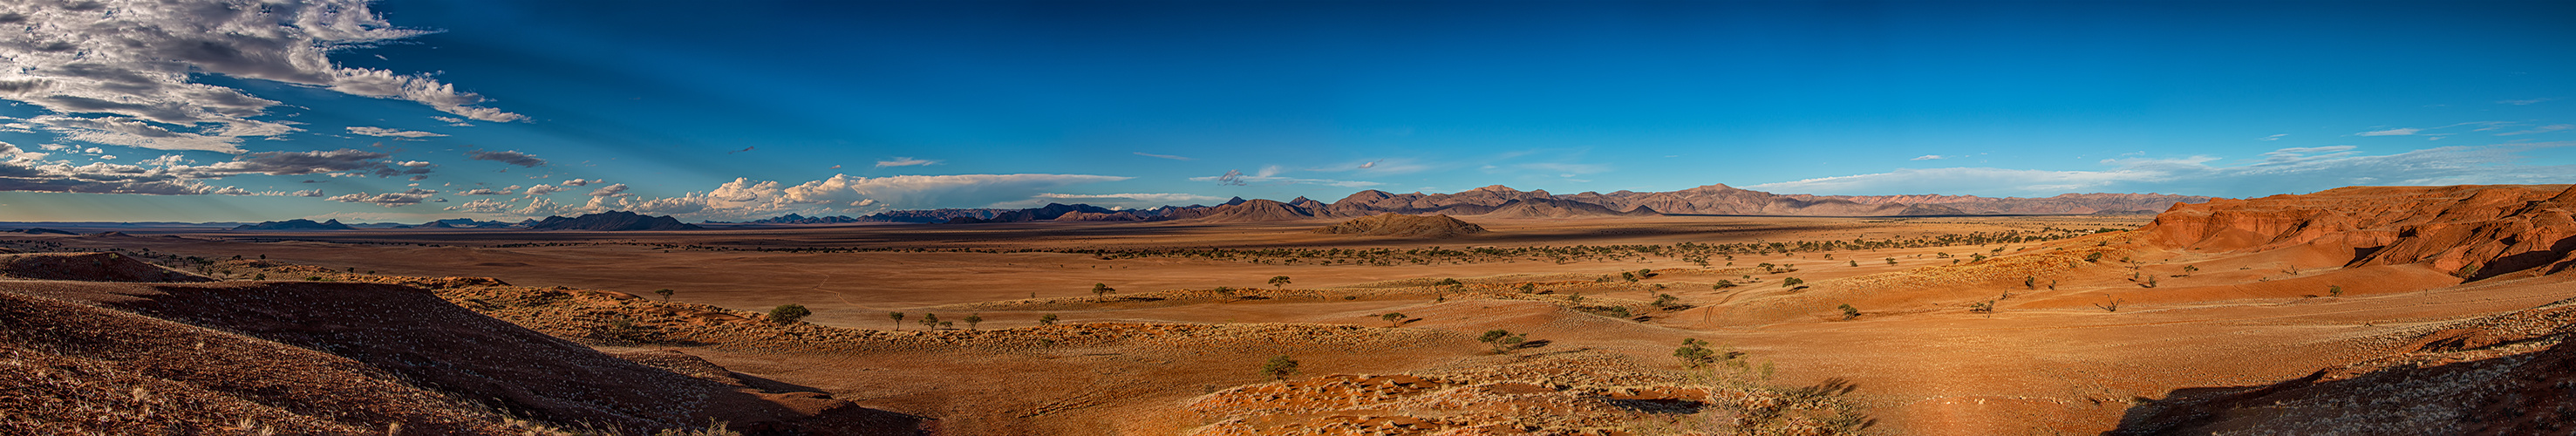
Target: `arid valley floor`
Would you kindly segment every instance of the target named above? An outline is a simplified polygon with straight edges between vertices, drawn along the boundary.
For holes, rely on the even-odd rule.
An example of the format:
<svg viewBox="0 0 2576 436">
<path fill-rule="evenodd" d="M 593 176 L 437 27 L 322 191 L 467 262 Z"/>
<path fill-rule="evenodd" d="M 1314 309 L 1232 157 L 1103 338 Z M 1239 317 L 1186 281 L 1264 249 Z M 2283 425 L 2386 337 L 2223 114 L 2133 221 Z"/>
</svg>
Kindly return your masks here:
<svg viewBox="0 0 2576 436">
<path fill-rule="evenodd" d="M 187 380 L 187 371 L 134 369 L 149 357 L 88 355 L 32 333 L 0 336 L 18 367 L 43 359 L 126 368 L 60 388 L 58 416 L 6 415 L 0 428 L 121 431 L 68 421 L 162 423 L 184 429 L 281 427 L 284 434 L 378 432 L 389 422 L 456 433 L 513 434 L 543 425 L 473 424 L 491 418 L 641 427 L 714 418 L 831 433 L 804 421 L 838 408 L 856 434 L 910 427 L 945 434 L 2157 434 L 2349 432 L 2353 434 L 2568 433 L 2566 334 L 2576 285 L 2567 281 L 2576 192 L 2565 185 L 2431 188 L 2349 188 L 2316 194 L 2181 205 L 2160 215 L 1978 216 L 1863 218 L 1684 216 L 1468 220 L 1490 232 L 1440 239 L 1315 234 L 1337 220 L 1242 223 L 1047 223 L 775 226 L 663 232 L 555 232 L 463 229 L 279 232 L 137 229 L 78 235 L 6 235 L 3 247 L 23 252 L 116 253 L 222 281 L 148 284 L 93 254 L 12 256 L 0 292 L 14 308 L 65 304 L 178 321 L 239 340 L 328 345 L 352 321 L 262 327 L 256 316 L 334 318 L 311 296 L 406 292 L 385 282 L 427 288 L 439 301 L 387 302 L 356 318 L 391 319 L 459 307 L 635 362 L 723 384 L 761 406 L 711 406 L 650 416 L 611 405 L 652 402 L 531 393 L 499 411 L 467 410 L 445 418 L 341 418 Z M 437 366 L 329 346 L 301 345 L 339 355 L 452 397 L 474 380 L 512 380 L 508 374 L 439 379 Z M 114 418 L 141 400 L 104 400 L 79 389 L 142 398 L 149 383 L 175 383 L 206 398 L 159 406 L 192 419 Z M 1704 341 L 1721 357 L 1695 370 L 1674 355 L 1687 338 Z M 800 323 L 769 324 L 761 314 L 786 303 L 812 309 Z M 1531 340 L 1497 353 L 1478 336 L 1500 328 Z M 273 292 L 265 306 L 178 307 Z M 1274 355 L 1300 363 L 1280 382 L 1259 372 Z M 270 405 L 236 410 L 207 406 L 224 400 Z M 17 389 L 45 384 L 43 377 L 9 376 Z M 65 327 L 22 319 L 10 329 Z"/>
</svg>

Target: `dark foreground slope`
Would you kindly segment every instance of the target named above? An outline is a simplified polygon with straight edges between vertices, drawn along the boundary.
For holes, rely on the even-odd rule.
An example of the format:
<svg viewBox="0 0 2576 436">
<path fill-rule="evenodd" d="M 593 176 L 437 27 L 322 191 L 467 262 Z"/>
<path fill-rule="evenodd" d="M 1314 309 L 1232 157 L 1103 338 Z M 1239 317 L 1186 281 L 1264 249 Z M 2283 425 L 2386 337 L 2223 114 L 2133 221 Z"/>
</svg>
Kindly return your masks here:
<svg viewBox="0 0 2576 436">
<path fill-rule="evenodd" d="M 114 283 L 53 280 L 0 280 L 0 344 L 7 355 L 0 365 L 35 369 L 0 371 L 0 434 L 111 433 L 196 434 L 273 429 L 286 434 L 384 434 L 395 425 L 417 434 L 523 434 L 527 429 L 590 426 L 637 433 L 726 422 L 739 431 L 782 434 L 911 434 L 922 425 L 919 419 L 809 394 L 780 394 L 726 385 L 634 363 L 466 310 L 418 288 L 380 284 L 313 282 Z"/>
</svg>

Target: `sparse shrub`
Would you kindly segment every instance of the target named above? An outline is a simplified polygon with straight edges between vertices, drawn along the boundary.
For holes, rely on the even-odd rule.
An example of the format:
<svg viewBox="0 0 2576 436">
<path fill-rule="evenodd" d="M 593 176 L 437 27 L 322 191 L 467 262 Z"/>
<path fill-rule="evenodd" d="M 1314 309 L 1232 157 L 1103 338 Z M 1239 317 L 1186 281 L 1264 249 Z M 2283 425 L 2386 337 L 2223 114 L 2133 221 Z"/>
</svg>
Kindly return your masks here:
<svg viewBox="0 0 2576 436">
<path fill-rule="evenodd" d="M 2098 263 L 2103 256 L 2103 253 L 2099 252 L 2095 252 L 2091 253 L 2088 253 L 2084 258 L 2085 261 Z"/>
<path fill-rule="evenodd" d="M 1849 261 L 1849 266 L 1853 267 L 1857 267 L 1858 265 L 1857 260 L 1852 260 L 1854 261 Z"/>
<path fill-rule="evenodd" d="M 1680 347 L 1673 352 L 1673 356 L 1682 362 L 1685 367 L 1696 369 L 1717 361 L 1720 357 L 1717 351 L 1705 347 L 1709 342 L 1691 338 L 1685 338 Z"/>
<path fill-rule="evenodd" d="M 2194 273 L 2200 269 L 2195 266 L 2191 265 L 2187 265 L 2182 268 L 2183 272 L 2187 275 Z"/>
<path fill-rule="evenodd" d="M 1485 343 L 1492 347 L 1492 354 L 1504 354 L 1518 348 L 1527 342 L 1525 334 L 1514 334 L 1503 329 L 1494 329 L 1484 333 L 1478 338 L 1479 342 Z"/>
<path fill-rule="evenodd" d="M 1267 283 L 1274 286 L 1275 289 L 1284 289 L 1284 284 L 1291 284 L 1291 279 L 1287 276 L 1282 275 L 1280 276 L 1275 276 L 1269 279 Z"/>
<path fill-rule="evenodd" d="M 1616 318 L 1628 318 L 1634 315 L 1624 307 L 1616 306 L 1578 306 L 1574 308 L 1583 312 L 1601 316 Z"/>
<path fill-rule="evenodd" d="M 1355 296 L 1344 296 L 1343 299 L 1347 301 L 1350 301 L 1355 300 L 1359 297 Z"/>
<path fill-rule="evenodd" d="M 1651 304 L 1656 307 L 1662 309 L 1672 309 L 1680 306 L 1678 297 L 1668 294 L 1658 294 Z"/>
<path fill-rule="evenodd" d="M 954 322 L 947 321 L 939 322 L 939 327 L 943 329 L 953 328 Z"/>
<path fill-rule="evenodd" d="M 1890 266 L 1894 266 L 1898 264 L 1895 258 L 1890 257 L 1884 259 L 1886 264 Z"/>
<path fill-rule="evenodd" d="M 1657 275 L 1650 269 L 1641 269 L 1635 272 L 1635 275 L 1640 279 L 1652 278 Z"/>
<path fill-rule="evenodd" d="M 1400 313 L 1391 313 L 1393 312 L 1379 315 L 1379 318 L 1389 323 L 1389 327 L 1396 327 L 1406 316 Z"/>
<path fill-rule="evenodd" d="M 1712 285 L 1712 290 L 1722 290 L 1738 286 L 1734 283 L 1727 280 L 1721 280 Z"/>
<path fill-rule="evenodd" d="M 1990 300 L 1976 303 L 1972 303 L 1969 307 L 1970 313 L 1979 313 L 1986 314 L 1990 319 L 1994 309 L 1996 301 Z"/>
<path fill-rule="evenodd" d="M 1861 312 L 1854 307 L 1846 303 L 1847 304 L 1840 304 L 1838 308 L 1843 315 L 1843 320 L 1849 320 L 1854 319 L 1860 316 Z"/>
<path fill-rule="evenodd" d="M 319 276 L 309 276 L 304 280 L 309 281 L 321 281 L 323 278 Z"/>
<path fill-rule="evenodd" d="M 1435 283 L 1435 286 L 1463 286 L 1462 282 L 1454 278 L 1445 278 L 1442 280 Z"/>
<path fill-rule="evenodd" d="M 1103 283 L 1095 283 L 1091 290 L 1091 292 L 1095 294 L 1096 297 L 1104 296 L 1109 293 L 1114 293 L 1115 289 L 1108 286 Z"/>
<path fill-rule="evenodd" d="M 1211 290 L 1215 293 L 1223 295 L 1231 295 L 1235 291 L 1231 287 L 1220 286 Z"/>
<path fill-rule="evenodd" d="M 2107 305 L 2098 303 L 2094 305 L 2098 308 L 2100 308 L 2109 312 L 2117 312 L 2119 305 L 2124 301 L 2116 298 L 2113 298 L 2109 300 Z"/>
<path fill-rule="evenodd" d="M 895 323 L 894 330 L 900 330 L 900 324 L 906 316 L 906 314 L 902 312 L 889 312 L 888 315 Z"/>
<path fill-rule="evenodd" d="M 2340 297 L 2343 293 L 2343 289 L 2338 285 L 2330 285 L 2328 291 L 2330 296 L 2336 297 Z"/>
<path fill-rule="evenodd" d="M 984 320 L 979 314 L 971 314 L 961 320 L 968 322 L 970 330 L 976 329 L 980 322 Z"/>
<path fill-rule="evenodd" d="M 1639 280 L 1636 274 L 1632 272 L 1622 272 L 1621 275 L 1622 279 L 1628 282 L 1635 282 Z"/>
<path fill-rule="evenodd" d="M 797 323 L 803 318 L 813 313 L 803 306 L 795 304 L 787 304 L 774 307 L 767 315 L 767 320 L 773 323 L 782 324 L 790 324 Z"/>
<path fill-rule="evenodd" d="M 674 290 L 665 288 L 654 291 L 654 293 L 663 297 L 667 303 L 675 293 Z"/>
<path fill-rule="evenodd" d="M 2146 277 L 2146 281 L 2141 284 L 2142 287 L 2149 288 L 2156 288 L 2159 284 L 2158 280 L 2155 277 L 2149 276 Z"/>
<path fill-rule="evenodd" d="M 1048 314 L 1043 314 L 1037 321 L 1042 325 L 1055 325 L 1059 320 L 1058 315 L 1050 313 Z"/>
<path fill-rule="evenodd" d="M 1572 293 L 1574 294 L 1569 294 L 1568 299 L 1569 303 L 1579 304 L 1584 301 L 1585 298 L 1579 293 Z"/>
<path fill-rule="evenodd" d="M 2023 283 L 2026 289 L 2035 290 L 2036 282 L 2036 276 L 2026 276 L 2026 277 Z"/>
<path fill-rule="evenodd" d="M 1536 289 L 1535 285 L 1531 283 L 1522 283 L 1518 288 L 1519 291 L 1523 293 L 1534 293 Z"/>
<path fill-rule="evenodd" d="M 919 323 L 923 324 L 927 328 L 935 329 L 939 327 L 941 323 L 935 313 L 925 313 Z"/>
<path fill-rule="evenodd" d="M 1269 359 L 1260 369 L 1260 374 L 1275 380 L 1282 380 L 1297 371 L 1301 363 L 1285 355 L 1278 355 Z"/>
<path fill-rule="evenodd" d="M 1782 282 L 1782 287 L 1792 287 L 1806 283 L 1801 279 L 1793 277 L 1788 278 L 1784 278 Z"/>
</svg>

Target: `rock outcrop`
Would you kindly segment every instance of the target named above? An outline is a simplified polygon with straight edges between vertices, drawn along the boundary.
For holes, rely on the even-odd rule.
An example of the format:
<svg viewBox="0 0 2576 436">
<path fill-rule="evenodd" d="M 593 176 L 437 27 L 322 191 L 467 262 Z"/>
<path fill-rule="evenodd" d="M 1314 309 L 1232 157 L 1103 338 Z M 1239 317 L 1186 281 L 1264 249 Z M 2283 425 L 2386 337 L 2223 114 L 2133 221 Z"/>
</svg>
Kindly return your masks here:
<svg viewBox="0 0 2576 436">
<path fill-rule="evenodd" d="M 2576 219 L 2576 185 L 2468 185 L 2437 187 L 2346 187 L 2302 195 L 2283 195 L 2243 200 L 2221 199 L 2205 203 L 2178 205 L 2138 231 L 2149 241 L 2178 249 L 2213 251 L 2267 251 L 2300 246 L 2351 255 L 2347 267 L 2422 264 L 2470 281 L 2506 276 L 2534 276 L 2561 273 L 2576 265 Z"/>
<path fill-rule="evenodd" d="M 1351 235 L 1444 238 L 1486 232 L 1485 228 L 1444 215 L 1408 215 L 1389 213 L 1355 219 L 1314 230 L 1314 233 Z"/>
</svg>

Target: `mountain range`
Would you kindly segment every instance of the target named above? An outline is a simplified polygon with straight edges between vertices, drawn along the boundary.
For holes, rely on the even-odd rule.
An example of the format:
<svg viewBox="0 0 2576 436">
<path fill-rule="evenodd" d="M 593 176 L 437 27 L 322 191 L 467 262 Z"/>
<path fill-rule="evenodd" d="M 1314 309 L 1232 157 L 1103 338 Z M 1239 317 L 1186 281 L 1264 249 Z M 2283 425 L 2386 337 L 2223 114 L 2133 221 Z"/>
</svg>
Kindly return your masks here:
<svg viewBox="0 0 2576 436">
<path fill-rule="evenodd" d="M 1168 206 L 1149 209 L 1117 210 L 1081 204 L 1054 204 L 1028 209 L 947 209 L 891 211 L 859 217 L 804 217 L 795 214 L 744 223 L 751 224 L 883 223 L 979 223 L 1049 221 L 1137 221 L 1188 220 L 1212 223 L 1285 221 L 1365 217 L 1384 213 L 1471 216 L 1490 218 L 1563 218 L 1672 215 L 1818 216 L 2058 215 L 2103 214 L 2153 214 L 2179 204 L 2204 203 L 2215 197 L 2159 194 L 2089 193 L 2036 198 L 1947 195 L 1832 196 L 1800 194 L 1782 195 L 1716 184 L 1675 191 L 1553 194 L 1543 190 L 1521 191 L 1499 184 L 1451 194 L 1393 193 L 1377 190 L 1364 190 L 1330 203 L 1300 197 L 1286 201 L 1235 198 L 1217 205 Z"/>
</svg>

